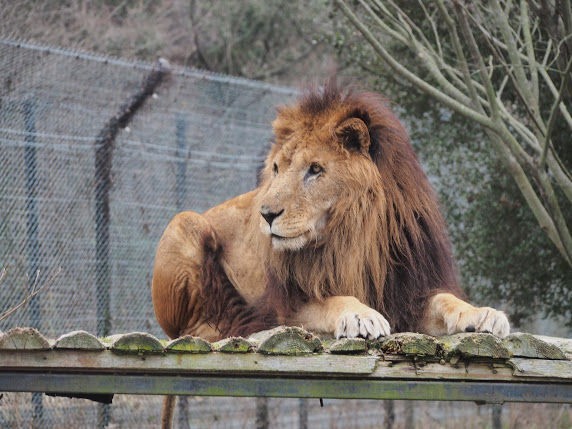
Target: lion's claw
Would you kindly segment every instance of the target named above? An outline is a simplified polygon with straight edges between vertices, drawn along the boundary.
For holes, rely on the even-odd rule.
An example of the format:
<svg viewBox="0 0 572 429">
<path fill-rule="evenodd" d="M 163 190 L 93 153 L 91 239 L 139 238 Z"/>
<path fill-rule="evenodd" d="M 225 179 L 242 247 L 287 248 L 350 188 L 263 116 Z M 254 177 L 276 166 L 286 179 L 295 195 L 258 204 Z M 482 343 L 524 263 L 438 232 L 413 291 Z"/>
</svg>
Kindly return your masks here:
<svg viewBox="0 0 572 429">
<path fill-rule="evenodd" d="M 450 317 L 445 320 L 449 334 L 460 332 L 474 332 L 491 333 L 500 337 L 506 337 L 510 332 L 510 324 L 504 312 L 488 307 L 482 307 L 462 312 L 455 317 Z"/>
<path fill-rule="evenodd" d="M 337 321 L 335 333 L 336 338 L 354 338 L 359 337 L 367 339 L 376 339 L 390 334 L 390 326 L 386 319 L 379 313 L 372 309 L 368 308 L 368 310 L 360 314 L 351 311 L 347 311 L 341 314 Z"/>
</svg>

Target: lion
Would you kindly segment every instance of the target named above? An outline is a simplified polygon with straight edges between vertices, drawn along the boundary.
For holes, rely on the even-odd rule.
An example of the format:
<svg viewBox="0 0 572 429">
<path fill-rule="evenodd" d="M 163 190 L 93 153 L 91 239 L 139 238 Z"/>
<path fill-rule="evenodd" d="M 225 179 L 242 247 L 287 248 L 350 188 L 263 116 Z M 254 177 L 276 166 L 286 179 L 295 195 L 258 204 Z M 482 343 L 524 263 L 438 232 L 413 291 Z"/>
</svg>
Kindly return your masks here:
<svg viewBox="0 0 572 429">
<path fill-rule="evenodd" d="M 445 223 L 435 194 L 415 155 L 407 133 L 382 96 L 371 93 L 344 90 L 333 79 L 321 88 L 307 91 L 293 104 L 280 107 L 272 124 L 275 140 L 269 150 L 257 188 L 199 214 L 191 211 L 179 212 L 168 225 L 158 245 L 152 283 L 152 297 L 157 321 L 170 338 L 190 334 L 214 341 L 229 336 L 242 336 L 279 325 L 299 326 L 314 332 L 339 337 L 376 339 L 394 332 L 413 331 L 436 336 L 468 331 L 487 332 L 503 337 L 509 334 L 509 321 L 504 313 L 489 307 L 475 307 L 463 299 Z"/>
</svg>

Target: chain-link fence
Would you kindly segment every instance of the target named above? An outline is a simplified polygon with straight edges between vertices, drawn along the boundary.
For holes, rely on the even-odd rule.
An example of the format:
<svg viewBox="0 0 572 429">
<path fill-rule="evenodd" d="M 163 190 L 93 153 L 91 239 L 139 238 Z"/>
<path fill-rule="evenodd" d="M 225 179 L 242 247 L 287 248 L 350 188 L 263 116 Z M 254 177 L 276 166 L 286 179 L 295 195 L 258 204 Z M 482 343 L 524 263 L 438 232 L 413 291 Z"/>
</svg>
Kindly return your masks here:
<svg viewBox="0 0 572 429">
<path fill-rule="evenodd" d="M 0 264 L 7 269 L 0 291 L 1 309 L 9 308 L 20 302 L 35 287 L 45 287 L 26 308 L 1 322 L 0 330 L 17 324 L 38 327 L 44 334 L 54 336 L 73 329 L 84 329 L 101 335 L 142 329 L 161 335 L 152 312 L 149 287 L 154 250 L 163 228 L 175 213 L 184 209 L 202 210 L 255 186 L 257 166 L 261 163 L 271 135 L 270 122 L 275 113 L 275 106 L 293 95 L 293 90 L 185 69 L 175 69 L 142 95 L 149 79 L 157 69 L 153 66 L 10 42 L 0 41 L 1 105 L 0 112 Z M 131 105 L 136 97 L 147 98 L 142 107 Z M 126 112 L 133 116 L 121 121 Z"/>
<path fill-rule="evenodd" d="M 275 106 L 294 96 L 294 90 L 176 67 L 168 74 L 160 66 L 130 62 L 0 39 L 0 269 L 6 270 L 0 284 L 0 314 L 17 306 L 35 290 L 42 290 L 17 311 L 0 321 L 0 331 L 15 326 L 33 326 L 51 338 L 79 328 L 99 335 L 142 330 L 164 337 L 154 318 L 149 291 L 155 247 L 165 225 L 176 212 L 186 209 L 201 211 L 255 186 L 257 170 L 268 147 Z M 29 403 L 30 395 L 14 395 L 3 399 L 4 404 L 21 396 L 20 406 L 0 407 L 0 427 L 27 425 L 35 419 L 43 427 L 60 427 L 65 421 L 92 427 L 97 421 L 96 408 L 83 406 L 85 402 L 42 398 L 38 395 Z M 114 409 L 118 417 L 126 412 L 112 406 L 112 424 Z M 160 397 L 151 414 L 159 415 Z M 133 413 L 133 425 L 141 419 Z"/>
</svg>

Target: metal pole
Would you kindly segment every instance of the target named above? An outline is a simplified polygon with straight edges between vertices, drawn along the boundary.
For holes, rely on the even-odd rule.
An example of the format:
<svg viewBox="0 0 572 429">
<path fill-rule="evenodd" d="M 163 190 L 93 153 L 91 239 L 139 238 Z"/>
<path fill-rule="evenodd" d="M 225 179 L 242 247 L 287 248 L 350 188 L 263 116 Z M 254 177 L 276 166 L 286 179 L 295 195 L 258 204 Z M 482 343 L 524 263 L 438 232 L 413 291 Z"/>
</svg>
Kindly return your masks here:
<svg viewBox="0 0 572 429">
<path fill-rule="evenodd" d="M 182 211 L 186 204 L 186 172 L 187 168 L 186 157 L 186 146 L 187 148 L 186 134 L 187 124 L 185 118 L 180 114 L 176 116 L 175 125 L 175 129 L 177 150 L 176 155 L 177 159 L 176 182 L 176 203 L 177 211 Z M 189 402 L 187 396 L 179 396 L 178 401 L 178 425 L 180 429 L 190 429 L 189 421 L 190 417 L 189 412 Z"/>
<path fill-rule="evenodd" d="M 492 409 L 492 428 L 495 429 L 501 429 L 502 427 L 502 404 L 493 404 Z"/>
<path fill-rule="evenodd" d="M 179 396 L 177 401 L 178 411 L 178 416 L 177 420 L 178 424 L 178 429 L 190 429 L 190 424 L 189 405 L 188 396 Z"/>
<path fill-rule="evenodd" d="M 414 429 L 415 427 L 414 420 L 414 401 L 406 401 L 404 403 L 404 407 L 405 423 L 404 425 L 405 429 Z"/>
<path fill-rule="evenodd" d="M 308 427 L 308 400 L 305 398 L 300 398 L 299 401 L 299 428 L 302 429 L 307 429 Z"/>
<path fill-rule="evenodd" d="M 383 400 L 385 415 L 384 423 L 384 428 L 387 429 L 393 429 L 395 420 L 395 416 L 394 401 L 392 400 Z"/>
<path fill-rule="evenodd" d="M 38 182 L 37 177 L 36 132 L 35 115 L 35 105 L 33 101 L 28 100 L 24 103 L 23 108 L 25 127 L 25 143 L 26 141 L 24 156 L 26 176 L 26 191 L 27 239 L 28 273 L 31 281 L 30 290 L 35 284 L 39 267 L 39 246 L 38 229 L 37 186 Z M 34 296 L 30 301 L 30 320 L 31 326 L 37 329 L 40 328 L 40 309 L 38 296 Z"/>
<path fill-rule="evenodd" d="M 187 196 L 186 181 L 187 161 L 186 156 L 187 148 L 186 133 L 187 125 L 186 121 L 182 115 L 177 115 L 176 122 L 176 138 L 177 150 L 176 155 L 178 160 L 177 162 L 176 185 L 176 199 L 177 197 L 176 205 L 178 212 L 184 209 L 186 205 L 186 194 Z"/>
<path fill-rule="evenodd" d="M 111 117 L 101 130 L 96 138 L 95 145 L 95 171 L 94 175 L 95 225 L 96 277 L 97 317 L 97 336 L 106 336 L 110 334 L 111 324 L 110 296 L 111 292 L 110 249 L 110 195 L 112 187 L 112 175 L 113 157 L 117 135 L 129 124 L 135 115 L 157 88 L 169 73 L 169 68 L 161 61 L 157 68 L 151 71 L 144 80 L 140 88 L 122 105 L 117 113 Z M 107 427 L 110 421 L 110 408 L 108 404 L 103 404 L 100 409 L 98 423 L 100 428 Z"/>
<path fill-rule="evenodd" d="M 256 397 L 256 418 L 255 429 L 269 429 L 268 397 Z"/>
<path fill-rule="evenodd" d="M 25 129 L 25 140 L 24 157 L 26 176 L 26 205 L 27 239 L 26 243 L 28 262 L 29 277 L 32 281 L 28 292 L 31 293 L 37 285 L 40 263 L 39 259 L 40 249 L 38 234 L 39 227 L 37 201 L 38 192 L 37 187 L 38 182 L 37 177 L 36 132 L 36 109 L 35 102 L 31 99 L 24 102 L 23 106 L 23 110 Z M 42 427 L 44 411 L 43 406 L 43 398 L 41 393 L 32 393 L 34 427 Z M 40 329 L 41 319 L 41 309 L 38 295 L 32 297 L 29 303 L 30 325 L 36 329 Z"/>
</svg>

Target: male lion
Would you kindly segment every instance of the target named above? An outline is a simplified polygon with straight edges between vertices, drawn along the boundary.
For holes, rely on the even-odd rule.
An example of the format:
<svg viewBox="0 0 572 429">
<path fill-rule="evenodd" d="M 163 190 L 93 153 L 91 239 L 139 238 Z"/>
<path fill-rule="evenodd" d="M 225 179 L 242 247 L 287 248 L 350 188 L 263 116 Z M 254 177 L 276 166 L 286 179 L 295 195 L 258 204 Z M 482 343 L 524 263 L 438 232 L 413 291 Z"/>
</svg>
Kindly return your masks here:
<svg viewBox="0 0 572 429">
<path fill-rule="evenodd" d="M 201 214 L 189 211 L 178 214 L 166 228 L 157 249 L 152 288 L 152 296 L 157 320 L 170 338 L 191 334 L 213 341 L 226 336 L 243 335 L 281 324 L 301 326 L 308 330 L 343 337 L 379 338 L 395 331 L 413 331 L 436 335 L 468 331 L 487 332 L 503 337 L 509 333 L 509 323 L 504 313 L 488 307 L 475 307 L 462 300 L 445 225 L 434 193 L 416 158 L 405 130 L 381 98 L 373 94 L 341 91 L 332 80 L 320 90 L 308 92 L 294 105 L 279 108 L 273 127 L 275 140 L 266 159 L 259 186 L 252 191 L 234 198 Z"/>
</svg>

